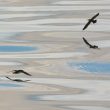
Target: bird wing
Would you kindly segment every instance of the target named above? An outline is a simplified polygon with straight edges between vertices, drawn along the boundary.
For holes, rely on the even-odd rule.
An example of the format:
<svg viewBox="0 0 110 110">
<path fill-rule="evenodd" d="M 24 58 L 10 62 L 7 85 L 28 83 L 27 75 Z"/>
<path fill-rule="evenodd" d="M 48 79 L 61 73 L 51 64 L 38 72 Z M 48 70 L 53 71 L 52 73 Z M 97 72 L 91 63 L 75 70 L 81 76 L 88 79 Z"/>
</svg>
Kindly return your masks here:
<svg viewBox="0 0 110 110">
<path fill-rule="evenodd" d="M 98 15 L 99 17 L 99 13 L 95 14 L 91 19 L 92 20 L 96 18 Z"/>
<path fill-rule="evenodd" d="M 87 40 L 83 37 L 83 40 L 87 45 L 92 46 Z"/>
<path fill-rule="evenodd" d="M 33 76 L 32 75 L 24 71 L 23 72 L 23 73 L 29 76 Z"/>
<path fill-rule="evenodd" d="M 90 25 L 91 21 L 90 19 L 85 25 L 83 29 L 84 30 Z"/>
<path fill-rule="evenodd" d="M 83 29 L 84 30 L 88 27 L 93 20 L 94 19 L 100 14 L 98 13 L 92 17 L 86 24 Z"/>
</svg>

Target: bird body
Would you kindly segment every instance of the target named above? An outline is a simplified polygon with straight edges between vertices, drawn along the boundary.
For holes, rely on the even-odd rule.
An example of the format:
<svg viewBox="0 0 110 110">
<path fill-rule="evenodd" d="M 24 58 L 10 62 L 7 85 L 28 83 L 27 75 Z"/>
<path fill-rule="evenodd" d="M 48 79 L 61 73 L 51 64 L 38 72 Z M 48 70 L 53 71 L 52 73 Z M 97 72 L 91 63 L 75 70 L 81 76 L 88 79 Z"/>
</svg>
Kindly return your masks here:
<svg viewBox="0 0 110 110">
<path fill-rule="evenodd" d="M 23 70 L 13 70 L 13 74 L 16 74 L 23 73 L 29 76 L 33 76 L 32 75 L 28 73 Z"/>
<path fill-rule="evenodd" d="M 84 27 L 83 30 L 85 30 L 92 22 L 93 24 L 97 22 L 98 21 L 94 19 L 98 16 L 99 16 L 99 13 L 98 13 L 95 15 L 90 19 L 88 19 L 88 21 Z"/>
</svg>

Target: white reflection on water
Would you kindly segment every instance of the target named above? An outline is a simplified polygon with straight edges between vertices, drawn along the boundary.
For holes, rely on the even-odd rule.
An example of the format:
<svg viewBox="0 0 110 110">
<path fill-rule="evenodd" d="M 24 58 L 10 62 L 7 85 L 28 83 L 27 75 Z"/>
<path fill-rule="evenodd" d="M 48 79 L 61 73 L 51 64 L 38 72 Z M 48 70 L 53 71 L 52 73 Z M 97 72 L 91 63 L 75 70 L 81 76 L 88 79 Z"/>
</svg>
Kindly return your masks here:
<svg viewBox="0 0 110 110">
<path fill-rule="evenodd" d="M 91 4 L 89 5 L 98 4 L 96 5 L 101 4 L 109 4 L 110 2 L 109 0 L 103 0 L 105 1 L 101 0 L 99 1 L 97 0 L 93 1 L 93 0 L 86 1 L 82 0 L 84 1 L 77 0 L 79 1 L 75 1 L 69 0 L 71 1 L 67 0 L 69 1 L 62 1 L 64 0 L 58 2 L 52 3 L 54 4 L 67 5 L 84 5 Z"/>
<path fill-rule="evenodd" d="M 1 11 L 2 12 L 17 11 L 15 12 L 20 11 L 26 14 L 1 14 L 2 18 L 8 18 L 23 17 L 30 18 L 28 17 L 39 16 L 44 16 L 44 19 L 39 19 L 35 20 L 33 19 L 24 21 L 26 20 L 24 20 L 6 21 L 0 21 L 0 24 L 2 28 L 1 27 L 0 32 L 25 32 L 42 31 L 82 31 L 83 26 L 84 26 L 87 21 L 87 19 L 91 17 L 92 15 L 90 16 L 89 14 L 87 18 L 60 18 L 56 18 L 58 17 L 53 18 L 50 17 L 46 18 L 45 17 L 46 16 L 50 15 L 52 14 L 48 14 L 52 11 L 59 11 L 61 14 L 61 11 L 68 11 L 83 10 L 87 10 L 106 9 L 110 10 L 110 7 L 108 6 L 22 6 L 24 7 L 18 6 L 20 7 L 15 6 L 11 6 L 9 7 L 0 7 Z M 92 23 L 87 29 L 87 31 L 93 31 L 97 32 L 102 31 L 109 32 L 110 30 L 110 20 L 108 19 L 98 19 L 98 22 L 95 24 L 93 25 Z M 43 13 L 40 13 L 36 14 L 30 11 L 43 11 Z M 61 23 L 65 23 L 64 24 L 64 26 L 61 26 Z M 27 14 L 23 11 L 27 11 L 28 12 Z M 48 11 L 45 13 L 44 15 L 44 11 Z M 94 16 L 95 13 L 92 12 Z M 70 25 L 69 26 L 65 25 L 66 24 Z M 106 14 L 106 12 L 101 12 L 104 13 Z M 56 13 L 54 14 L 57 16 Z M 100 16 L 102 16 L 101 13 Z M 79 1 L 74 1 L 77 2 Z M 100 11 L 95 11 L 98 12 Z M 71 23 L 72 25 L 69 24 Z M 58 26 L 55 25 L 57 24 Z M 94 0 L 93 2 L 95 2 Z"/>
<path fill-rule="evenodd" d="M 36 25 L 46 24 L 50 24 L 53 23 L 51 24 L 60 23 L 58 24 L 63 23 L 72 23 L 81 25 L 82 23 L 83 25 L 89 20 L 82 18 L 49 18 L 51 19 L 47 18 L 49 19 L 46 18 L 45 19 L 35 20 L 20 21 L 10 21 L 12 22 L 8 21 L 10 22 L 6 21 L 1 21 L 0 23 L 1 25 L 5 24 L 3 25 L 8 24 L 6 25 L 12 24 L 10 25 L 15 24 L 16 25 L 17 24 L 28 25 L 31 24 L 29 25 L 35 24 L 33 25 L 37 24 Z M 97 25 L 96 23 L 95 26 L 98 25 L 110 25 L 110 20 L 108 19 L 98 19 Z M 88 18 L 90 17 L 92 16 L 88 16 Z M 91 25 L 93 25 L 92 22 Z"/>
<path fill-rule="evenodd" d="M 48 25 L 44 26 L 40 25 L 42 26 L 38 25 L 37 26 L 33 25 L 28 25 L 16 24 L 18 25 L 11 24 L 13 25 L 9 24 L 11 25 L 1 25 L 2 27 L 2 29 L 0 29 L 0 32 L 29 32 L 40 31 L 38 32 L 47 31 L 59 31 L 57 32 L 62 31 L 75 31 L 73 32 L 78 31 L 82 31 L 83 25 L 77 26 L 52 26 Z M 91 26 L 89 26 L 87 30 L 90 31 L 98 32 L 102 31 L 105 32 L 103 31 L 108 32 L 110 31 L 110 26 L 108 25 L 95 25 L 95 28 L 92 24 Z"/>
<path fill-rule="evenodd" d="M 86 100 L 84 101 L 91 100 L 98 101 L 96 100 L 105 101 L 110 101 L 110 94 L 109 96 L 107 95 L 100 95 L 98 96 L 94 94 L 90 94 L 92 95 L 88 94 L 84 95 L 80 94 L 77 94 L 73 95 L 48 95 L 36 96 L 38 95 L 34 96 L 36 95 L 32 96 L 34 97 L 34 101 L 36 97 L 36 101 L 44 100 L 45 101 L 79 101 L 79 100 L 81 101 Z"/>
<path fill-rule="evenodd" d="M 81 10 L 94 10 L 105 9 L 109 10 L 110 8 L 110 6 L 97 6 L 91 5 L 93 6 L 24 6 L 22 7 L 18 6 L 20 7 L 15 6 L 11 7 L 0 7 L 0 10 L 5 11 L 51 11 L 49 12 L 54 11 L 66 11 Z"/>
<path fill-rule="evenodd" d="M 0 19 L 5 19 L 12 18 L 25 17 L 30 17 L 43 16 L 48 16 L 53 14 L 40 14 L 42 13 L 36 14 L 38 13 L 34 14 L 26 14 L 22 13 L 24 14 L 4 14 L 0 15 Z"/>
<path fill-rule="evenodd" d="M 19 65 L 23 65 L 21 63 L 15 62 L 4 62 L 0 61 L 0 66 L 6 66 Z"/>
<path fill-rule="evenodd" d="M 42 100 L 46 100 L 61 101 L 79 101 L 79 100 L 81 101 L 86 100 L 84 101 L 91 100 L 98 101 L 96 100 L 105 101 L 110 101 L 110 88 L 109 81 L 105 80 L 106 81 L 102 80 L 85 80 L 69 79 L 53 78 L 30 78 L 31 81 L 30 82 L 45 84 L 49 84 L 53 85 L 52 84 L 65 87 L 73 88 L 77 88 L 82 89 L 86 91 L 87 91 L 87 92 L 80 94 L 62 95 L 63 94 L 59 95 L 42 95 L 40 96 L 36 95 L 32 96 L 34 95 L 31 96 L 35 98 L 33 99 L 37 101 L 37 99 Z"/>
<path fill-rule="evenodd" d="M 110 47 L 110 40 L 101 40 L 99 41 L 93 41 L 92 43 L 99 46 L 101 48 Z"/>
<path fill-rule="evenodd" d="M 47 58 L 52 59 L 66 58 L 77 57 L 77 58 L 83 56 L 88 55 L 88 53 L 78 52 L 66 52 L 60 53 L 62 52 L 58 53 L 50 53 L 36 54 L 25 54 L 25 56 L 21 54 L 15 55 L 9 55 L 11 56 L 7 55 L 0 56 L 0 58 L 11 58 L 9 57 L 14 58 L 32 58 L 45 59 L 49 59 Z"/>
<path fill-rule="evenodd" d="M 7 22 L 1 21 L 0 24 L 2 28 L 1 27 L 0 32 L 25 32 L 40 31 L 75 31 L 73 32 L 78 31 L 82 31 L 82 29 L 87 21 L 87 19 L 79 19 L 75 18 L 77 19 L 73 18 L 72 19 L 70 18 L 71 19 L 65 18 L 56 18 L 52 19 L 53 18 L 49 19 L 45 19 L 35 20 L 23 21 L 19 21 Z M 103 31 L 108 32 L 110 31 L 110 20 L 104 19 L 98 19 L 98 20 L 97 24 L 91 24 L 87 29 L 87 31 L 93 31 L 98 32 L 99 30 L 99 32 Z M 61 23 L 75 23 L 75 26 L 74 24 L 69 26 L 63 25 L 65 26 L 61 26 Z M 58 26 L 54 25 L 58 23 Z M 77 26 L 76 24 L 77 22 Z"/>
</svg>

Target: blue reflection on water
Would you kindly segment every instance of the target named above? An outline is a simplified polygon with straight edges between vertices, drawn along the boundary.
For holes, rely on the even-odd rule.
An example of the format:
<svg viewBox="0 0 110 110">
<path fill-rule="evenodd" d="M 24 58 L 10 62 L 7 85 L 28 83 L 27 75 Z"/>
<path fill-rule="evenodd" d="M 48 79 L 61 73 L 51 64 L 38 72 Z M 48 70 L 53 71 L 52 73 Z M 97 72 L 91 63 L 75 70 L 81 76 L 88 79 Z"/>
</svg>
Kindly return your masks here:
<svg viewBox="0 0 110 110">
<path fill-rule="evenodd" d="M 0 83 L 0 87 L 22 87 L 22 86 L 18 84 L 6 83 Z"/>
<path fill-rule="evenodd" d="M 75 63 L 71 62 L 73 63 L 69 63 L 69 66 L 74 67 L 78 68 L 77 69 L 89 72 L 96 73 L 110 73 L 110 63 L 102 63 L 98 62 L 100 63 L 96 62 L 92 62 L 88 63 L 90 62 L 80 63 Z"/>
<path fill-rule="evenodd" d="M 9 42 L 28 42 L 28 40 L 23 40 L 21 39 L 17 40 L 18 38 L 19 37 L 23 35 L 25 33 L 21 32 L 11 32 L 3 33 L 5 32 L 0 32 L 0 41 Z"/>
<path fill-rule="evenodd" d="M 38 49 L 34 47 L 22 46 L 0 46 L 0 52 L 19 52 L 32 51 Z"/>
</svg>

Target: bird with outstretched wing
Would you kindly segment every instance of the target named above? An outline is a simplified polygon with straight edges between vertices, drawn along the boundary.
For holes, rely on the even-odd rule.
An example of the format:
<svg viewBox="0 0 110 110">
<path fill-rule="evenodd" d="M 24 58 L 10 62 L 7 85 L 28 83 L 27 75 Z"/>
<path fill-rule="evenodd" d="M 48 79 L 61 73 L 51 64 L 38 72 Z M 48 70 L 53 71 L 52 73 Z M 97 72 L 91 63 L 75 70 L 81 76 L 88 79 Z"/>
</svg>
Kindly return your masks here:
<svg viewBox="0 0 110 110">
<path fill-rule="evenodd" d="M 14 75 L 15 74 L 23 73 L 29 76 L 33 76 L 32 75 L 28 73 L 23 70 L 14 70 L 12 71 Z"/>
<path fill-rule="evenodd" d="M 91 22 L 96 23 L 97 21 L 98 20 L 94 20 L 98 15 L 99 17 L 99 13 L 98 13 L 95 15 L 90 19 L 88 21 L 84 27 L 83 30 L 84 30 L 89 26 Z"/>
</svg>

